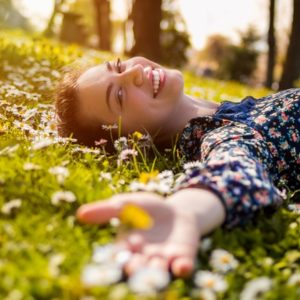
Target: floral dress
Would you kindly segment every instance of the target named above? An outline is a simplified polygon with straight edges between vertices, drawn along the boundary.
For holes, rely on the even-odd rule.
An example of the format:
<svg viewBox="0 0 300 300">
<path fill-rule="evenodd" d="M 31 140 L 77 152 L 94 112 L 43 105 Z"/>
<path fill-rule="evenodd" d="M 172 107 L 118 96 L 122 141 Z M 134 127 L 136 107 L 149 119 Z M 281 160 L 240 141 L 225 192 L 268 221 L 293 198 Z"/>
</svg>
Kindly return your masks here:
<svg viewBox="0 0 300 300">
<path fill-rule="evenodd" d="M 199 187 L 210 189 L 218 196 L 226 211 L 226 217 L 223 227 L 228 228 L 243 224 L 254 218 L 257 212 L 261 210 L 273 211 L 284 201 L 284 191 L 278 188 L 286 185 L 290 190 L 300 189 L 300 89 L 290 89 L 257 99 L 250 96 L 237 103 L 223 100 L 214 115 L 194 118 L 185 127 L 178 141 L 178 146 L 187 161 L 197 161 L 193 167 L 189 168 L 184 176 L 177 185 L 176 190 L 191 187 Z"/>
</svg>

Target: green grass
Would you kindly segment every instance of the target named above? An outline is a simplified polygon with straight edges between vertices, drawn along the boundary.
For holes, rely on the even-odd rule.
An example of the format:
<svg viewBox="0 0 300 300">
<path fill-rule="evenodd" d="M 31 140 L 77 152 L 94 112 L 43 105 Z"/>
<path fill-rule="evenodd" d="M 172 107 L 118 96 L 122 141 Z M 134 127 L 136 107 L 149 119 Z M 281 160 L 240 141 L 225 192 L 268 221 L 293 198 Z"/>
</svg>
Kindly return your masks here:
<svg viewBox="0 0 300 300">
<path fill-rule="evenodd" d="M 37 150 L 33 150 L 34 138 L 43 134 L 49 137 L 54 136 L 52 98 L 53 88 L 60 76 L 61 67 L 82 58 L 97 62 L 102 62 L 113 57 L 110 53 L 90 51 L 73 46 L 66 46 L 37 37 L 28 36 L 17 32 L 1 32 L 0 38 L 0 210 L 8 202 L 14 199 L 21 199 L 21 206 L 7 214 L 1 211 L 0 228 L 0 299 L 142 299 L 129 292 L 124 282 L 110 287 L 86 288 L 80 281 L 81 270 L 90 260 L 93 245 L 107 243 L 113 240 L 116 233 L 115 228 L 108 225 L 99 227 L 79 224 L 74 218 L 75 211 L 81 204 L 99 199 L 104 199 L 121 192 L 128 191 L 130 182 L 139 178 L 139 174 L 154 169 L 161 171 L 165 169 L 172 170 L 175 174 L 182 171 L 180 167 L 181 158 L 177 156 L 176 151 L 164 153 L 156 158 L 138 156 L 135 162 L 130 161 L 118 166 L 116 156 L 108 156 L 103 153 L 87 153 L 86 148 L 79 148 L 67 141 L 59 142 Z M 212 248 L 206 252 L 199 251 L 199 269 L 211 270 L 208 262 L 212 249 L 221 248 L 228 250 L 239 262 L 239 267 L 224 276 L 229 285 L 226 293 L 217 295 L 217 299 L 238 299 L 246 283 L 251 279 L 263 276 L 271 278 L 273 282 L 272 289 L 263 295 L 263 299 L 300 299 L 300 285 L 287 285 L 291 275 L 300 271 L 300 245 L 299 232 L 300 216 L 286 209 L 287 204 L 291 202 L 290 197 L 281 209 L 271 216 L 261 215 L 255 223 L 231 231 L 217 230 L 211 235 Z M 263 89 L 253 89 L 236 83 L 197 78 L 185 72 L 185 91 L 195 96 L 216 101 L 225 100 L 237 100 L 249 95 L 256 97 L 267 95 L 270 91 Z M 154 298 L 160 299 L 192 299 L 195 291 L 192 280 L 177 279 L 172 281 L 168 289 Z M 72 203 L 62 203 L 56 206 L 51 203 L 51 196 L 58 190 L 72 191 L 76 197 L 76 201 Z M 55 175 L 49 173 L 49 167 L 64 166 L 70 171 L 64 181 L 58 181 Z M 40 166 L 37 170 L 24 170 L 24 164 L 30 162 Z M 111 173 L 112 181 L 99 180 L 100 174 L 105 172 Z M 122 298 L 116 296 L 121 289 L 123 294 Z M 24 125 L 29 125 L 32 129 L 31 133 Z M 37 108 L 31 115 L 28 110 Z M 57 258 L 61 262 L 54 263 Z"/>
</svg>

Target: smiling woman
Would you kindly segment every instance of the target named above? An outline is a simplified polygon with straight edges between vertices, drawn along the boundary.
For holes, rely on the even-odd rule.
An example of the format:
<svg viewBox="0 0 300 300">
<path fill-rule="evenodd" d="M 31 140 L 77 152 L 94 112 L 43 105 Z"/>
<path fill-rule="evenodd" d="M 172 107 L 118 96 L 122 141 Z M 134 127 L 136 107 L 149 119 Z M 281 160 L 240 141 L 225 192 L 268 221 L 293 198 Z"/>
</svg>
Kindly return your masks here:
<svg viewBox="0 0 300 300">
<path fill-rule="evenodd" d="M 125 235 L 121 235 L 117 242 L 122 248 L 134 252 L 124 270 L 130 275 L 143 266 L 153 266 L 172 271 L 177 276 L 185 276 L 191 273 L 194 266 L 197 251 L 198 239 L 221 225 L 227 228 L 245 224 L 256 217 L 258 212 L 264 209 L 272 213 L 285 199 L 284 191 L 278 190 L 283 180 L 291 190 L 300 189 L 300 159 L 300 121 L 299 117 L 300 89 L 292 89 L 258 99 L 248 96 L 239 103 L 224 100 L 221 104 L 191 97 L 183 92 L 183 78 L 180 71 L 163 67 L 143 57 L 134 57 L 122 62 L 119 59 L 78 71 L 66 73 L 58 89 L 56 105 L 60 132 L 66 136 L 72 133 L 80 142 L 92 145 L 106 134 L 101 126 L 112 128 L 115 138 L 117 131 L 113 125 L 121 119 L 121 134 L 126 135 L 138 131 L 151 134 L 155 144 L 170 146 L 175 135 L 180 135 L 177 146 L 189 164 L 185 164 L 186 171 L 177 184 L 172 195 L 166 197 L 168 201 L 156 194 L 139 192 L 116 195 L 107 201 L 83 205 L 78 212 L 78 218 L 83 222 L 100 224 L 108 222 L 111 218 L 120 217 L 123 207 L 129 204 L 134 204 L 144 209 L 153 221 L 152 226 L 144 230 L 131 230 Z M 120 154 L 129 153 L 135 149 L 126 149 Z"/>
<path fill-rule="evenodd" d="M 183 93 L 183 79 L 181 71 L 165 68 L 143 57 L 134 57 L 123 62 L 119 59 L 114 62 L 108 62 L 82 70 L 76 70 L 66 73 L 57 90 L 56 97 L 56 103 L 57 113 L 60 121 L 58 125 L 59 131 L 63 136 L 68 136 L 72 133 L 75 138 L 80 142 L 87 145 L 94 145 L 95 141 L 108 135 L 101 130 L 101 125 L 109 125 L 118 124 L 121 119 L 122 134 L 127 135 L 136 131 L 150 134 L 158 144 L 163 142 L 164 146 L 173 139 L 175 135 L 179 133 L 187 122 L 194 116 L 212 114 L 219 104 L 213 103 L 209 107 Z M 116 129 L 113 134 L 117 133 Z"/>
</svg>

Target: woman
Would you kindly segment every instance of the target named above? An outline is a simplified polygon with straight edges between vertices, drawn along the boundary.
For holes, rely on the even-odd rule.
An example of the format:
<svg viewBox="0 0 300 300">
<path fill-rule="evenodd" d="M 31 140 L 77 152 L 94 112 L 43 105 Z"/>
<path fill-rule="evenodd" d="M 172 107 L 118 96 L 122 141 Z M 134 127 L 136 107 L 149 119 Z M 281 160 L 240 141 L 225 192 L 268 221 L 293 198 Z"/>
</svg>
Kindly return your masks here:
<svg viewBox="0 0 300 300">
<path fill-rule="evenodd" d="M 260 209 L 271 209 L 283 203 L 284 195 L 277 187 L 283 182 L 292 189 L 299 188 L 300 143 L 299 138 L 300 117 L 297 113 L 300 103 L 300 89 L 292 89 L 258 99 L 247 97 L 240 103 L 225 101 L 220 105 L 216 103 L 195 99 L 183 93 L 183 78 L 179 71 L 164 68 L 142 57 L 135 57 L 125 61 L 110 62 L 75 73 L 69 73 L 61 83 L 57 95 L 56 107 L 59 118 L 59 133 L 64 136 L 72 134 L 80 142 L 91 145 L 105 135 L 100 125 L 111 125 L 117 123 L 121 115 L 123 135 L 137 131 L 150 133 L 157 145 L 169 145 L 177 134 L 181 134 L 178 145 L 188 161 L 196 160 L 200 162 L 189 170 L 179 185 L 175 193 L 165 199 L 153 193 L 130 193 L 113 196 L 110 200 L 83 205 L 78 211 L 77 216 L 82 222 L 98 224 L 104 223 L 117 216 L 125 203 L 134 203 L 145 209 L 154 219 L 154 226 L 148 230 L 133 230 L 126 235 L 119 238 L 117 243 L 135 253 L 125 267 L 126 273 L 131 274 L 142 266 L 149 265 L 171 270 L 175 276 L 188 276 L 193 270 L 199 239 L 221 225 L 230 228 L 244 223 L 254 217 Z"/>
</svg>

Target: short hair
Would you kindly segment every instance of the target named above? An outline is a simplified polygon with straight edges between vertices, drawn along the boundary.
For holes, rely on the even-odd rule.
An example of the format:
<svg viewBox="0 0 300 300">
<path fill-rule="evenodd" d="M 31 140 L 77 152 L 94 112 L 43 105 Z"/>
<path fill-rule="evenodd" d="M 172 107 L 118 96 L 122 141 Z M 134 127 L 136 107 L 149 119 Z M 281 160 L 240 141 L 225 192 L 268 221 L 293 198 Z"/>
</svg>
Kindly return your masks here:
<svg viewBox="0 0 300 300">
<path fill-rule="evenodd" d="M 78 88 L 77 79 L 91 66 L 84 66 L 82 67 L 69 67 L 64 69 L 62 77 L 56 88 L 55 97 L 55 106 L 58 134 L 62 137 L 71 137 L 76 139 L 78 143 L 90 147 L 96 147 L 95 142 L 103 139 L 108 141 L 105 147 L 109 152 L 113 152 L 113 147 L 110 133 L 102 129 L 101 124 L 91 125 L 89 121 L 84 125 L 79 119 L 79 107 Z"/>
</svg>

